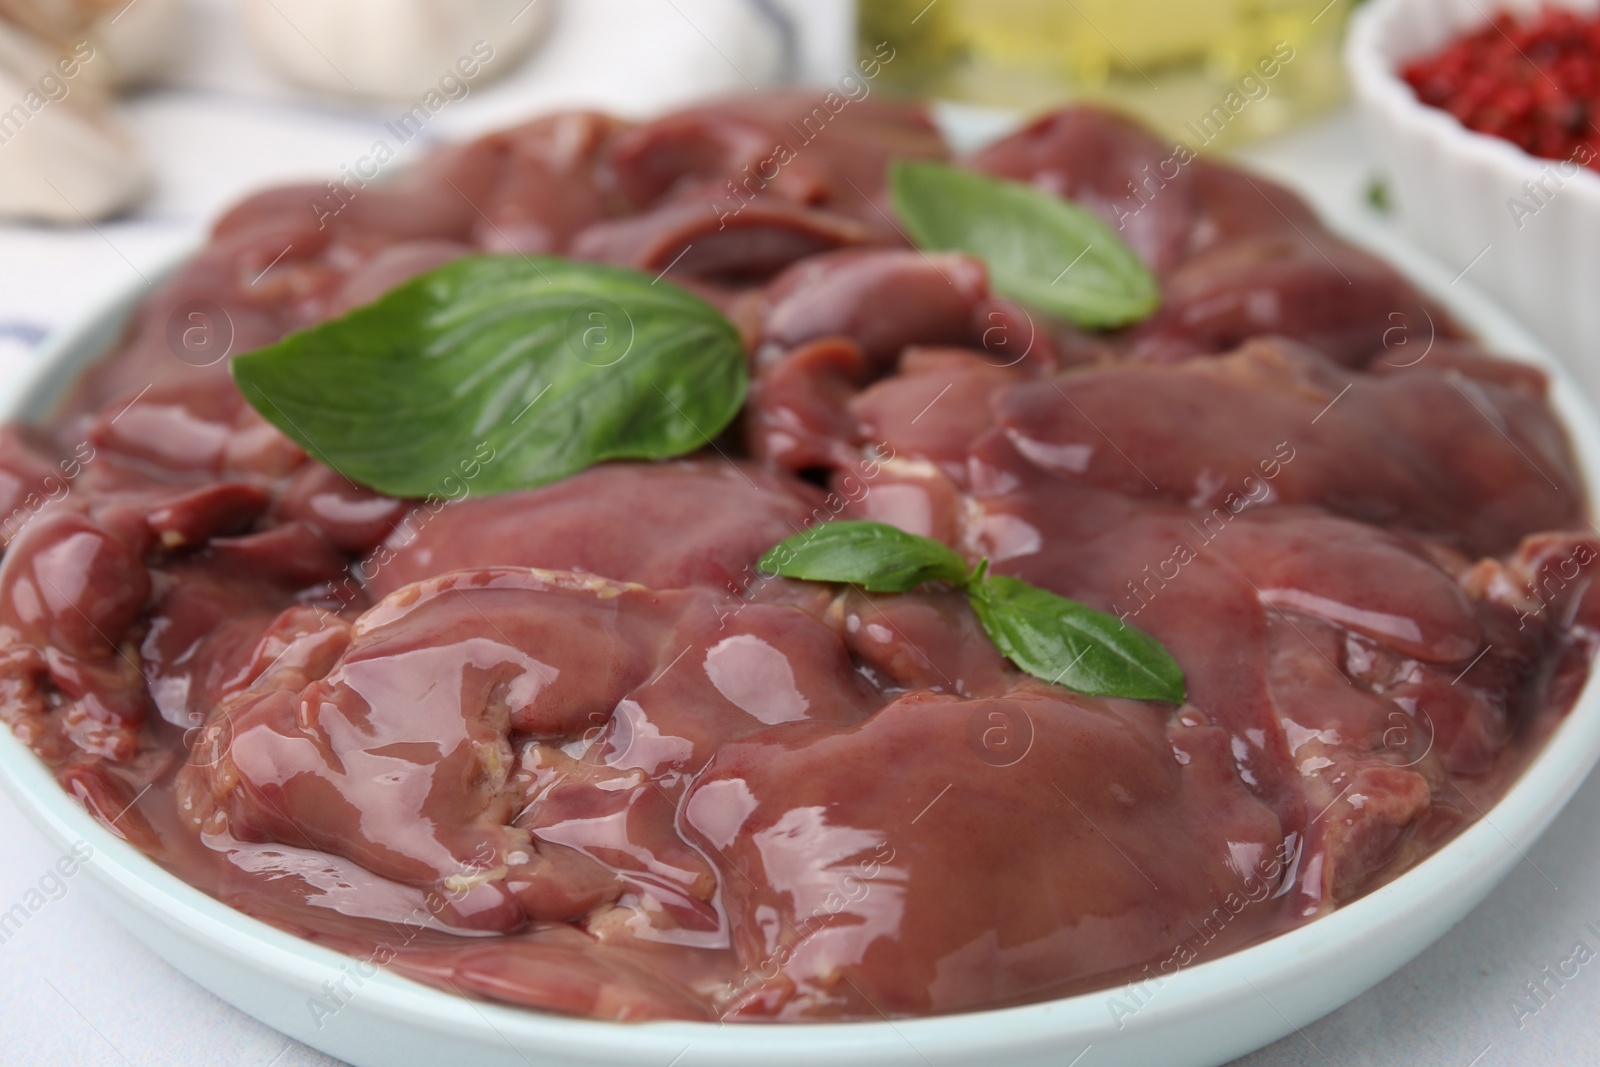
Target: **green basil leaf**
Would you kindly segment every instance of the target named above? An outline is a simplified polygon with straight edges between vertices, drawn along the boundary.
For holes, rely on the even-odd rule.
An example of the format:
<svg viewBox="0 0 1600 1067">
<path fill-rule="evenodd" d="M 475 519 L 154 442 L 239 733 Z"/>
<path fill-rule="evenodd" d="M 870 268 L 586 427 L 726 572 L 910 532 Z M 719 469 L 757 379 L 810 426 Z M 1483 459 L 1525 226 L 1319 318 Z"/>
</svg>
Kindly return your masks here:
<svg viewBox="0 0 1600 1067">
<path fill-rule="evenodd" d="M 1182 670 L 1162 645 L 1143 632 L 1107 614 L 1008 576 L 991 576 L 976 583 L 968 590 L 972 605 L 989 638 L 1016 665 L 1036 677 L 1086 694 L 1184 703 L 1186 690 Z"/>
<path fill-rule="evenodd" d="M 735 418 L 745 398 L 748 370 L 739 333 L 716 309 L 684 290 L 633 271 L 552 257 L 472 256 L 455 261 L 403 284 L 368 306 L 233 360 L 232 372 L 242 393 L 255 409 L 317 459 L 355 481 L 396 497 L 447 494 L 469 469 L 472 493 L 488 494 L 543 485 L 609 459 L 670 457 L 700 449 Z"/>
<path fill-rule="evenodd" d="M 930 581 L 944 581 L 961 587 L 971 571 L 963 557 L 939 541 L 908 533 L 887 524 L 859 521 L 831 521 L 812 528 L 780 543 L 763 556 L 757 567 L 766 572 L 803 580 L 849 583 L 874 592 L 905 592 Z"/>
<path fill-rule="evenodd" d="M 965 251 L 986 261 L 994 289 L 1023 303 L 1062 316 L 1085 329 L 1114 328 L 1142 321 L 1156 309 L 1160 298 L 1157 281 L 1129 247 L 1100 218 L 1079 205 L 1024 184 L 938 163 L 899 161 L 892 166 L 890 183 L 895 209 L 916 243 L 924 249 Z"/>
</svg>

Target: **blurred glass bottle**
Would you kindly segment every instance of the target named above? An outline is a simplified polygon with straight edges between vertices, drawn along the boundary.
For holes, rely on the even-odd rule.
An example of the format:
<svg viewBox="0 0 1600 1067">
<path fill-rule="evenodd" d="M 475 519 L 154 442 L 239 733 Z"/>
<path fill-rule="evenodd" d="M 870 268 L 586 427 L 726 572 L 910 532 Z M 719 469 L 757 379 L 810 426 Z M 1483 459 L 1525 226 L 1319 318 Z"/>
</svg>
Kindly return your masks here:
<svg viewBox="0 0 1600 1067">
<path fill-rule="evenodd" d="M 1072 100 L 1104 100 L 1140 116 L 1160 130 L 1194 147 L 1215 147 L 1280 132 L 1297 120 L 1339 103 L 1345 91 L 1338 51 L 1346 18 L 1354 0 L 932 0 L 859 0 L 858 45 L 864 57 L 885 41 L 895 49 L 894 59 L 883 67 L 881 82 L 903 92 L 1033 113 Z"/>
</svg>

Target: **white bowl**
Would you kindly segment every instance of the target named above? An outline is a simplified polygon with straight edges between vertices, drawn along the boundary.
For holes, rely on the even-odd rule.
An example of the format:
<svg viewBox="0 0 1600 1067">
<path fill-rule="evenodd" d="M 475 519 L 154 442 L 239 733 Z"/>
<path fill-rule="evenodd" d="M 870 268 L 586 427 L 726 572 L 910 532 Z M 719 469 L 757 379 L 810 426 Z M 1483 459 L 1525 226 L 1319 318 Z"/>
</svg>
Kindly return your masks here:
<svg viewBox="0 0 1600 1067">
<path fill-rule="evenodd" d="M 1448 845 L 1394 882 L 1325 917 L 1252 948 L 1181 971 L 1165 980 L 1004 1010 L 886 1022 L 785 1025 L 682 1023 L 617 1024 L 527 1011 L 453 996 L 382 971 L 370 974 L 356 961 L 289 935 L 233 910 L 181 881 L 103 829 L 8 732 L 0 729 L 0 780 L 39 827 L 64 851 L 81 841 L 93 846 L 89 882 L 107 910 L 156 953 L 215 994 L 282 1032 L 361 1067 L 582 1065 L 586 1067 L 815 1067 L 928 1067 L 932 1064 L 991 1063 L 1020 1067 L 1131 1065 L 1210 1067 L 1272 1042 L 1340 1006 L 1394 972 L 1466 915 L 1509 872 L 1577 789 L 1600 754 L 1600 682 L 1592 676 L 1568 719 L 1500 803 Z M 1553 404 L 1572 435 L 1591 499 L 1600 499 L 1600 426 L 1574 384 L 1523 330 L 1472 289 L 1405 245 L 1378 237 L 1367 242 L 1445 303 L 1496 350 L 1524 358 L 1553 372 Z M 123 319 L 146 290 L 142 285 L 49 345 L 40 372 L 0 416 L 27 417 L 49 410 L 78 370 L 113 344 Z M 309 1005 L 341 978 L 355 994 L 340 1011 L 319 1021 Z"/>
<path fill-rule="evenodd" d="M 1469 130 L 1448 112 L 1422 103 L 1398 72 L 1408 61 L 1434 54 L 1458 35 L 1483 27 L 1496 12 L 1535 13 L 1547 0 L 1370 0 L 1351 21 L 1345 59 L 1368 138 L 1384 166 L 1403 224 L 1414 240 L 1438 258 L 1453 274 L 1461 272 L 1502 300 L 1567 363 L 1593 397 L 1600 397 L 1600 298 L 1600 174 L 1572 162 L 1536 158 L 1507 140 Z M 1559 6 L 1592 13 L 1600 0 L 1548 0 Z M 1542 181 L 1552 195 L 1530 194 L 1524 183 Z"/>
</svg>

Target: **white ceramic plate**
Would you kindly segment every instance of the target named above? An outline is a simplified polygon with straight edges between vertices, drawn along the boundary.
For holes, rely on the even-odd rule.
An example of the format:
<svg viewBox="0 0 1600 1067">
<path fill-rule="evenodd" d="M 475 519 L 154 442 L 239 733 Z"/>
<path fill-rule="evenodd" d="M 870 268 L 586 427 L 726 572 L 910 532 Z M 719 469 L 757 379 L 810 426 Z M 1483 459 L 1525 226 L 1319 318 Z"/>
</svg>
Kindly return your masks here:
<svg viewBox="0 0 1600 1067">
<path fill-rule="evenodd" d="M 1406 875 L 1335 913 L 1255 947 L 1181 971 L 1163 981 L 1004 1010 L 889 1022 L 775 1026 L 680 1023 L 617 1024 L 557 1016 L 465 1000 L 384 972 L 365 974 L 356 962 L 240 914 L 182 882 L 103 829 L 10 734 L 0 729 L 0 779 L 24 811 L 63 850 L 83 840 L 94 847 L 87 871 L 103 905 L 146 945 L 195 981 L 256 1018 L 309 1045 L 362 1067 L 582 1065 L 586 1067 L 917 1067 L 977 1063 L 1024 1067 L 1201 1067 L 1218 1064 L 1275 1040 L 1342 1005 L 1395 971 L 1467 914 L 1510 871 L 1576 790 L 1600 754 L 1600 684 L 1592 677 L 1571 715 L 1516 785 L 1488 815 Z M 1600 499 L 1600 426 L 1570 379 L 1526 332 L 1481 296 L 1403 244 L 1369 234 L 1364 240 L 1438 298 L 1497 351 L 1531 361 L 1552 373 L 1554 406 L 1571 433 L 1592 499 Z M 46 412 L 81 368 L 113 344 L 123 319 L 146 290 L 142 285 L 49 344 L 39 373 L 0 416 Z M 321 1018 L 310 1009 L 326 982 L 341 982 L 355 993 L 337 1014 Z"/>
</svg>

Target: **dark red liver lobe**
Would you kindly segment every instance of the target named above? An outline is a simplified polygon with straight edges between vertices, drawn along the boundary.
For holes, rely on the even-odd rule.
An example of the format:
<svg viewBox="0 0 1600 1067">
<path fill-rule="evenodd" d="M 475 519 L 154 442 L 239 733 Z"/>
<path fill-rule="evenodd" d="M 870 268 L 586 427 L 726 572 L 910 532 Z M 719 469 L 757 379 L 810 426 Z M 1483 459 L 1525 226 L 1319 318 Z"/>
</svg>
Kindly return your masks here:
<svg viewBox="0 0 1600 1067">
<path fill-rule="evenodd" d="M 1167 715 L 1148 707 L 1105 705 L 1030 686 L 1002 698 L 969 700 L 910 693 L 855 728 L 781 727 L 724 748 L 687 798 L 686 817 L 720 864 L 735 947 L 747 977 L 737 987 L 733 1011 L 793 1018 L 941 1011 L 978 1003 L 996 1005 L 1062 992 L 1085 978 L 1125 970 L 1178 949 L 1230 894 L 1244 901 L 1255 865 L 1279 847 L 1283 833 L 1276 818 L 1225 770 L 1226 735 L 1214 728 L 1166 727 Z M 1012 762 L 984 748 L 984 734 L 995 729 L 1016 729 L 1029 745 Z"/>
<path fill-rule="evenodd" d="M 361 568 L 377 596 L 419 579 L 456 568 L 509 565 L 580 571 L 661 588 L 701 585 L 742 588 L 752 575 L 747 570 L 769 547 L 802 529 L 816 508 L 820 494 L 754 466 L 707 460 L 658 465 L 614 464 L 595 468 L 550 487 L 463 502 L 435 513 L 419 508 Z"/>
</svg>

